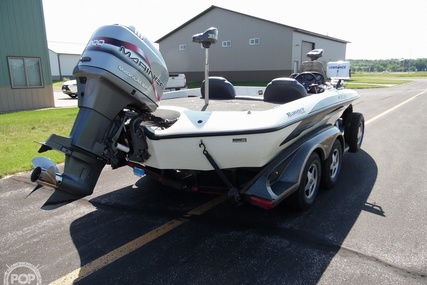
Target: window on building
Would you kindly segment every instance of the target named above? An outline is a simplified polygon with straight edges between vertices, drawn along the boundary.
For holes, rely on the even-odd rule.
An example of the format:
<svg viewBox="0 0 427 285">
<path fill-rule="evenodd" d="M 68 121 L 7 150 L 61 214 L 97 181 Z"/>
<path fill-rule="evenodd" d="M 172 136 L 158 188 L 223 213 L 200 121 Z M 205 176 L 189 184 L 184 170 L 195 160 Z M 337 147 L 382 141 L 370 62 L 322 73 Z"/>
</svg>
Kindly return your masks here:
<svg viewBox="0 0 427 285">
<path fill-rule="evenodd" d="M 259 45 L 260 43 L 260 38 L 250 38 L 249 41 L 249 45 Z"/>
<path fill-rule="evenodd" d="M 231 47 L 231 40 L 225 40 L 227 41 L 222 41 L 222 47 Z"/>
<path fill-rule="evenodd" d="M 12 88 L 24 88 L 39 87 L 43 87 L 42 75 L 40 58 L 14 57 L 8 57 L 8 63 L 9 69 Z"/>
<path fill-rule="evenodd" d="M 179 50 L 182 51 L 188 50 L 187 49 L 187 45 L 185 44 L 180 44 L 179 46 Z"/>
</svg>

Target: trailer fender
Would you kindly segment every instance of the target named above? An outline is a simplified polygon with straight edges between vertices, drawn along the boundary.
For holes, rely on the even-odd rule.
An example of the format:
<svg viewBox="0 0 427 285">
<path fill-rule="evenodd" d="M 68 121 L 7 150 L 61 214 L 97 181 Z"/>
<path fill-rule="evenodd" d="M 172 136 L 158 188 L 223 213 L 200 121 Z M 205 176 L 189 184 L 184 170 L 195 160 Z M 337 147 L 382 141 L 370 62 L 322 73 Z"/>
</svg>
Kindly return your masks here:
<svg viewBox="0 0 427 285">
<path fill-rule="evenodd" d="M 256 180 L 245 193 L 246 199 L 250 199 L 254 203 L 265 208 L 272 208 L 297 190 L 301 179 L 303 169 L 312 152 L 317 152 L 322 161 L 328 157 L 332 149 L 333 144 L 338 137 L 342 143 L 342 133 L 334 126 L 330 126 L 315 133 L 307 139 L 297 145 L 290 147 L 280 154 L 271 162 L 265 166 L 258 176 Z"/>
<path fill-rule="evenodd" d="M 331 127 L 325 131 L 321 132 L 304 143 L 295 153 L 285 169 L 281 174 L 279 181 L 294 181 L 299 184 L 301 175 L 304 167 L 311 153 L 316 152 L 319 154 L 321 161 L 325 160 L 329 155 L 332 149 L 332 147 L 336 139 L 341 136 L 341 132 L 335 127 Z"/>
</svg>

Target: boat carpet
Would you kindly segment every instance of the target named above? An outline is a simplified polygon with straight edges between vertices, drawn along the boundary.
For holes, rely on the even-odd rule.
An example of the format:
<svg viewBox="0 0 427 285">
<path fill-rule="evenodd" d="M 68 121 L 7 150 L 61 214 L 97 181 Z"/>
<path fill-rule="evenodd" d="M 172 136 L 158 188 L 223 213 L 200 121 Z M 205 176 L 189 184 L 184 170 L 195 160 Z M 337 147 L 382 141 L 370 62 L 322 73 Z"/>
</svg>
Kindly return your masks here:
<svg viewBox="0 0 427 285">
<path fill-rule="evenodd" d="M 160 101 L 160 106 L 172 106 L 183 107 L 191 110 L 206 111 L 259 111 L 268 110 L 280 105 L 282 104 L 277 103 L 266 102 L 261 98 L 250 96 L 241 97 L 237 96 L 233 99 L 210 99 L 208 105 L 205 104 L 205 99 L 200 97 L 190 97 L 169 99 Z"/>
</svg>

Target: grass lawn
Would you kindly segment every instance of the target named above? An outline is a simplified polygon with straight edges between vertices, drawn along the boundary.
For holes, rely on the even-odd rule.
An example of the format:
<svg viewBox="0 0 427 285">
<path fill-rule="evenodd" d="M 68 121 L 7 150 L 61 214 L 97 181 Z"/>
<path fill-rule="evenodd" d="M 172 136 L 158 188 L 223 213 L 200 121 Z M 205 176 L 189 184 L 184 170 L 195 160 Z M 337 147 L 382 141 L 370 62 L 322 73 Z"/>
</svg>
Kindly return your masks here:
<svg viewBox="0 0 427 285">
<path fill-rule="evenodd" d="M 346 80 L 346 88 L 354 89 L 371 88 L 380 88 L 407 83 L 411 81 L 410 79 L 406 79 L 402 77 L 393 76 L 387 76 L 390 74 L 374 73 L 367 73 L 365 74 L 353 74 L 349 80 Z"/>
<path fill-rule="evenodd" d="M 37 142 L 44 142 L 50 134 L 55 133 L 59 135 L 68 136 L 71 130 L 73 123 L 78 111 L 78 108 L 58 108 L 56 109 L 49 109 L 0 114 L 0 148 L 0 152 L 2 155 L 0 162 L 0 178 L 14 173 L 32 169 L 32 158 L 39 155 L 49 157 L 55 162 L 63 162 L 65 156 L 61 153 L 56 151 L 49 151 L 42 154 L 38 154 L 37 150 L 41 147 Z"/>
</svg>

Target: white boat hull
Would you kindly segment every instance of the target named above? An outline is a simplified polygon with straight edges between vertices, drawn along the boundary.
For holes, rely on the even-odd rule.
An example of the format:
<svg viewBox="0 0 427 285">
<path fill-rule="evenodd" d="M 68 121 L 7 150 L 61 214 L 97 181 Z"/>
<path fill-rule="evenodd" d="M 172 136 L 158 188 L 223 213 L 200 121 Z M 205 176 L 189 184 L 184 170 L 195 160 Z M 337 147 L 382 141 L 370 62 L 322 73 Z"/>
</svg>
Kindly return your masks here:
<svg viewBox="0 0 427 285">
<path fill-rule="evenodd" d="M 272 160 L 279 152 L 291 144 L 301 136 L 324 125 L 334 125 L 348 105 L 359 96 L 353 90 L 333 90 L 303 98 L 265 111 L 195 111 L 179 107 L 160 107 L 159 112 L 175 112 L 179 118 L 177 122 L 167 129 L 161 129 L 146 126 L 147 142 L 150 158 L 144 162 L 145 166 L 161 169 L 214 170 L 212 165 L 203 153 L 204 147 L 214 159 L 221 169 L 245 167 L 262 167 Z M 200 146 L 202 141 L 205 147 Z"/>
</svg>

